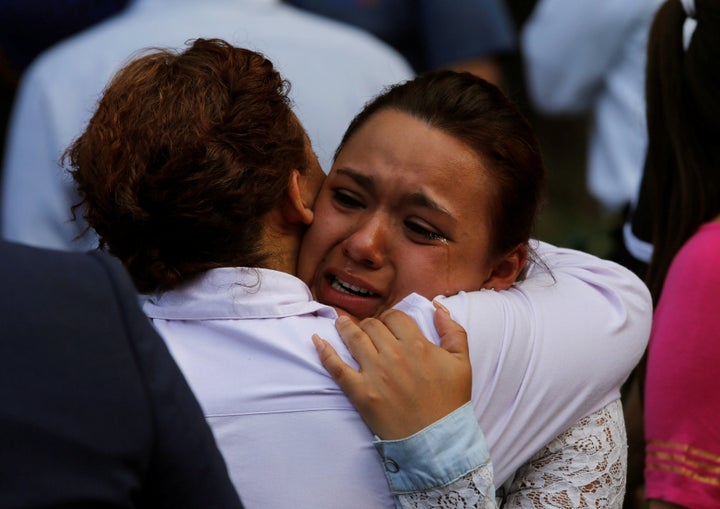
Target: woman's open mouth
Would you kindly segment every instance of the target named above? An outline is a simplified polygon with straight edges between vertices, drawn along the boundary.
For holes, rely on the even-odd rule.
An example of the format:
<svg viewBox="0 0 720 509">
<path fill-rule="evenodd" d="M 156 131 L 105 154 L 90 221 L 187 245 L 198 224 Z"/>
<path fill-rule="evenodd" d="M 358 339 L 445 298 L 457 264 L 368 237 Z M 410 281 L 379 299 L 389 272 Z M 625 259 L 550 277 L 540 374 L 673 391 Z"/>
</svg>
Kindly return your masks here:
<svg viewBox="0 0 720 509">
<path fill-rule="evenodd" d="M 345 293 L 352 295 L 364 297 L 374 297 L 378 295 L 370 291 L 341 280 L 334 276 L 331 276 L 330 282 L 330 286 L 334 289 L 340 292 Z"/>
<path fill-rule="evenodd" d="M 331 273 L 327 273 L 320 280 L 314 290 L 315 297 L 322 303 L 341 309 L 353 316 L 360 319 L 375 315 L 384 303 L 384 298 L 381 294 L 369 289 L 358 280 L 349 281 L 342 279 Z"/>
</svg>

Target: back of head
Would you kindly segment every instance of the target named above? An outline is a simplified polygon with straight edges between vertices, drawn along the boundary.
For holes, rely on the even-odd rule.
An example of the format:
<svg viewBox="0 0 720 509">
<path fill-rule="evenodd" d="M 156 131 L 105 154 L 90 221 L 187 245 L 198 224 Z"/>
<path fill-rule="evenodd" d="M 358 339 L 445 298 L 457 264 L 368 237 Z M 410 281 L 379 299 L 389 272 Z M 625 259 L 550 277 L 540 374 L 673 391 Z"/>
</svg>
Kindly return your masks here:
<svg viewBox="0 0 720 509">
<path fill-rule="evenodd" d="M 156 50 L 131 62 L 111 80 L 86 130 L 66 152 L 87 222 L 98 233 L 100 244 L 123 261 L 139 290 L 144 293 L 173 288 L 177 284 L 211 268 L 240 265 L 261 266 L 266 256 L 258 247 L 262 232 L 261 218 L 284 197 L 291 169 L 306 170 L 306 134 L 291 110 L 287 85 L 266 57 L 251 51 L 234 47 L 220 40 L 198 40 L 182 53 Z"/>
<path fill-rule="evenodd" d="M 715 148 L 720 132 L 720 18 L 720 4 L 715 0 L 697 0 L 685 2 L 693 7 L 697 23 L 689 45 L 684 47 L 684 27 L 688 14 L 679 0 L 668 0 L 659 10 L 654 20 L 649 39 L 646 88 L 648 131 L 648 149 L 645 170 L 652 208 L 654 253 L 647 275 L 648 283 L 655 299 L 659 297 L 670 263 L 680 248 L 701 224 L 720 214 L 720 153 Z"/>
<path fill-rule="evenodd" d="M 412 116 L 456 138 L 474 151 L 493 182 L 491 213 L 492 235 L 490 247 L 493 255 L 503 254 L 530 239 L 543 199 L 545 170 L 538 141 L 532 127 L 517 107 L 494 85 L 469 73 L 440 70 L 424 74 L 412 80 L 391 87 L 368 104 L 351 122 L 336 153 L 373 114 L 384 109 L 394 109 Z"/>
</svg>

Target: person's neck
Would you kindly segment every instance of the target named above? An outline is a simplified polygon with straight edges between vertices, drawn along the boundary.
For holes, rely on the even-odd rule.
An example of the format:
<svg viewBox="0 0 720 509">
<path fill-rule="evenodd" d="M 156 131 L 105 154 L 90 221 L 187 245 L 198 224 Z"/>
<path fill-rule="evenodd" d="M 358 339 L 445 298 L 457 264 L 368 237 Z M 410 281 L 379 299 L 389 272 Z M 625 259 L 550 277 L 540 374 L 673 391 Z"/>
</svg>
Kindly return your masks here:
<svg viewBox="0 0 720 509">
<path fill-rule="evenodd" d="M 297 275 L 297 261 L 303 231 L 291 231 L 287 229 L 267 228 L 260 243 L 260 250 L 267 255 L 262 267 L 269 269 L 284 272 L 293 275 Z"/>
</svg>

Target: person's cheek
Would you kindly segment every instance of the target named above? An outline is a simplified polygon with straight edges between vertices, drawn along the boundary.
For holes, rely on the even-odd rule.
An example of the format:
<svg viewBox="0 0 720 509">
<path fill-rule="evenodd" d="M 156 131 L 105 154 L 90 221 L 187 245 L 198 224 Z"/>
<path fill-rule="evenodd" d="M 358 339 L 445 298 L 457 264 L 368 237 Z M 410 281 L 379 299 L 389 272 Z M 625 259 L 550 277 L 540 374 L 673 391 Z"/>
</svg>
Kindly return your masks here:
<svg viewBox="0 0 720 509">
<path fill-rule="evenodd" d="M 328 215 L 319 215 L 319 216 L 306 234 L 302 247 L 299 265 L 299 277 L 308 284 L 312 283 L 322 265 L 323 260 L 328 256 L 333 241 L 334 229 L 334 221 L 327 221 Z"/>
</svg>

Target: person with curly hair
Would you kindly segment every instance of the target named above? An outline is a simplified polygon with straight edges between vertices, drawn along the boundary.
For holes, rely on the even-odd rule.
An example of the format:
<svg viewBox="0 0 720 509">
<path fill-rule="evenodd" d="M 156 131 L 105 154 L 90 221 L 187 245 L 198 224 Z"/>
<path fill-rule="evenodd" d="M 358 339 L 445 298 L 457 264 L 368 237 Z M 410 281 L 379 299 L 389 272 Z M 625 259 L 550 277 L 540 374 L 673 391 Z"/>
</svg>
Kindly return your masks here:
<svg viewBox="0 0 720 509">
<path fill-rule="evenodd" d="M 614 508 L 624 492 L 624 434 L 618 390 L 646 346 L 650 319 L 649 295 L 643 284 L 626 269 L 591 256 L 542 244 L 534 250 L 540 262 L 528 264 L 531 230 L 541 201 L 544 167 L 533 131 L 518 109 L 493 85 L 469 73 L 439 71 L 399 84 L 379 96 L 351 124 L 327 179 L 287 98 L 287 84 L 264 56 L 217 41 L 198 40 L 182 53 L 158 50 L 132 61 L 108 86 L 86 130 L 68 150 L 68 160 L 82 201 L 80 209 L 106 249 L 121 259 L 148 300 L 143 307 L 188 378 L 217 437 L 234 481 L 248 506 L 392 507 L 391 493 L 400 494 L 401 503 L 456 506 L 455 498 L 492 508 L 494 487 L 514 507 L 532 500 L 567 500 L 567 508 L 603 499 Z M 428 300 L 437 297 L 467 331 L 473 383 L 455 390 L 452 373 L 463 353 L 434 348 L 420 333 L 441 345 L 450 325 Z M 485 432 L 492 455 L 492 472 L 474 469 L 465 449 L 474 442 L 462 434 L 445 441 L 426 435 L 467 416 Z M 401 439 L 411 433 L 434 451 L 430 463 L 449 467 L 429 483 L 390 440 L 375 443 L 385 461 L 378 461 L 371 435 L 352 402 L 381 439 Z M 450 367 L 437 381 L 389 406 L 392 420 L 375 403 L 394 385 L 434 365 Z M 425 397 L 445 410 L 423 413 Z M 421 492 L 408 492 L 419 478 L 426 484 Z M 337 313 L 363 319 L 358 327 Z M 336 331 L 336 323 L 350 345 L 347 350 Z"/>
</svg>

